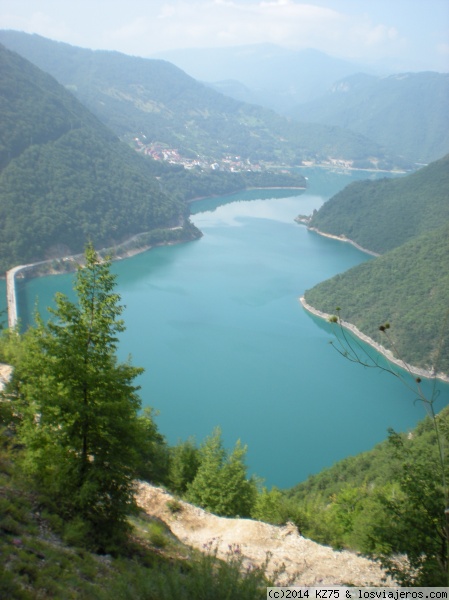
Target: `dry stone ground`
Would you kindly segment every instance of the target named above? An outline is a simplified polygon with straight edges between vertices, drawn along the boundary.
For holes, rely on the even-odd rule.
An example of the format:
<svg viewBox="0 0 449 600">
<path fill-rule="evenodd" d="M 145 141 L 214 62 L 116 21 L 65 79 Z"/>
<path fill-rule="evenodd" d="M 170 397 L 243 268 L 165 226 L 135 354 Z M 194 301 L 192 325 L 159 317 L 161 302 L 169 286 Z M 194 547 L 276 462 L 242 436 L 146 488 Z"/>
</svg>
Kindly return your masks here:
<svg viewBox="0 0 449 600">
<path fill-rule="evenodd" d="M 12 371 L 12 367 L 9 365 L 0 363 L 0 391 L 1 391 L 6 383 L 9 379 L 11 375 Z"/>
<path fill-rule="evenodd" d="M 174 499 L 165 490 L 139 481 L 136 495 L 138 505 L 150 515 L 163 521 L 180 541 L 187 545 L 203 551 L 216 546 L 219 558 L 225 558 L 231 548 L 239 551 L 246 560 L 254 565 L 263 566 L 269 552 L 271 556 L 267 571 L 270 576 L 285 565 L 285 571 L 279 583 L 284 583 L 288 580 L 291 585 L 303 585 L 312 586 L 329 585 L 382 586 L 388 583 L 393 584 L 376 563 L 349 551 L 336 551 L 329 547 L 323 546 L 301 536 L 295 526 L 291 523 L 280 527 L 248 519 L 218 517 L 190 504 L 180 501 L 181 510 L 173 513 L 166 504 Z"/>
</svg>

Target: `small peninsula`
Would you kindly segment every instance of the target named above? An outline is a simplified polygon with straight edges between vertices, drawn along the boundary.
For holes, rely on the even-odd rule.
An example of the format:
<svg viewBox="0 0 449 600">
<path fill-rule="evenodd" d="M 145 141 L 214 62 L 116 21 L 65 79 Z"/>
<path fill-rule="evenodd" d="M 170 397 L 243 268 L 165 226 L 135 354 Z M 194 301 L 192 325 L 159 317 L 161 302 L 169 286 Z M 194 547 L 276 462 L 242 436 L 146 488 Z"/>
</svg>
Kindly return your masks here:
<svg viewBox="0 0 449 600">
<path fill-rule="evenodd" d="M 379 334 L 379 326 L 386 322 L 391 323 L 395 357 L 405 363 L 415 372 L 446 380 L 449 373 L 449 340 L 447 335 L 449 314 L 447 303 L 449 295 L 449 207 L 447 200 L 449 193 L 449 155 L 439 160 L 403 178 L 354 182 L 334 196 L 309 218 L 302 215 L 296 220 L 306 225 L 312 231 L 340 241 L 350 242 L 359 249 L 372 254 L 375 258 L 319 284 L 303 294 L 305 303 L 323 315 L 334 315 L 337 307 L 341 307 L 342 320 L 351 326 L 359 337 L 366 336 L 371 344 L 386 345 L 383 354 L 390 352 L 394 349 Z M 422 212 L 423 202 L 427 208 Z"/>
</svg>

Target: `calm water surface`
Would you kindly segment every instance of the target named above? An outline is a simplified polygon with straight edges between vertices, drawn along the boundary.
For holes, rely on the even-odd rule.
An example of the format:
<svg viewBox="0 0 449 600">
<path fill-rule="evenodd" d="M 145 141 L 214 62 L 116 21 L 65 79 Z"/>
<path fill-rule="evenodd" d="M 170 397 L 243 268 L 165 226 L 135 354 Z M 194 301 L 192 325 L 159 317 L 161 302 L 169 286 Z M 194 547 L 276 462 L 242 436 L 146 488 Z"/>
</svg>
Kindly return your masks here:
<svg viewBox="0 0 449 600">
<path fill-rule="evenodd" d="M 352 177 L 315 170 L 307 172 L 310 188 L 304 193 L 267 190 L 246 192 L 228 197 L 197 202 L 192 207 L 192 219 L 205 235 L 200 240 L 176 246 L 159 248 L 113 265 L 118 277 L 118 290 L 126 307 L 124 315 L 127 328 L 120 345 L 121 359 L 130 353 L 134 364 L 147 369 L 139 381 L 143 403 L 159 410 L 158 425 L 171 444 L 193 435 L 199 442 L 219 424 L 226 444 L 231 448 L 238 438 L 248 445 L 247 462 L 251 471 L 263 478 L 268 486 L 288 487 L 344 457 L 365 450 L 385 438 L 388 426 L 402 431 L 415 425 L 424 415 L 424 408 L 413 402 L 415 397 L 391 377 L 348 363 L 328 344 L 332 336 L 328 325 L 304 312 L 297 299 L 304 291 L 324 279 L 371 258 L 351 246 L 315 235 L 293 221 L 297 213 L 307 214 L 350 181 Z M 57 276 L 29 281 L 21 290 L 20 315 L 32 312 L 37 295 L 41 307 L 49 305 L 56 290 L 70 294 L 72 276 Z M 448 397 L 448 386 L 441 385 L 442 397 L 438 409 Z"/>
</svg>

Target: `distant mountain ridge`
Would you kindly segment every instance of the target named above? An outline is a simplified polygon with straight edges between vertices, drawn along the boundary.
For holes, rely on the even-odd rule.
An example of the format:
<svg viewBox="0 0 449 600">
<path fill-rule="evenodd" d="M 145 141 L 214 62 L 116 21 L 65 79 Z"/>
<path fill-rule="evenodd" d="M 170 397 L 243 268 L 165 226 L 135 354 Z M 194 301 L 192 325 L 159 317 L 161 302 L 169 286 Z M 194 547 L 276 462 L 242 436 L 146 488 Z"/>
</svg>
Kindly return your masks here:
<svg viewBox="0 0 449 600">
<path fill-rule="evenodd" d="M 157 142 L 176 148 L 185 156 L 207 156 L 215 159 L 228 155 L 240 156 L 253 162 L 266 161 L 297 166 L 302 160 L 326 159 L 330 156 L 343 159 L 368 161 L 375 157 L 381 161 L 388 159 L 378 145 L 360 135 L 334 127 L 296 123 L 267 109 L 243 103 L 220 94 L 195 80 L 167 61 L 132 57 L 114 52 L 93 51 L 74 47 L 37 36 L 11 31 L 0 31 L 0 41 L 52 75 L 72 92 L 104 123 L 124 139 L 131 141 L 136 137 L 153 142 Z M 389 168 L 397 162 L 393 157 L 384 164 Z"/>
<path fill-rule="evenodd" d="M 418 163 L 427 163 L 438 159 L 449 152 L 449 74 L 445 73 L 424 72 L 420 73 L 404 73 L 382 77 L 357 74 L 336 82 L 327 93 L 311 102 L 297 107 L 289 113 L 299 120 L 341 127 L 361 134 L 374 141 L 387 151 Z"/>
<path fill-rule="evenodd" d="M 248 90 L 250 101 L 283 113 L 299 104 L 320 96 L 337 80 L 360 71 L 373 72 L 372 67 L 333 57 L 314 49 L 293 50 L 269 43 L 221 48 L 190 48 L 156 53 L 154 57 L 170 61 L 196 79 L 221 88 L 224 82 L 231 80 L 238 82 Z M 239 99 L 241 90 L 229 88 L 228 94 Z"/>
</svg>

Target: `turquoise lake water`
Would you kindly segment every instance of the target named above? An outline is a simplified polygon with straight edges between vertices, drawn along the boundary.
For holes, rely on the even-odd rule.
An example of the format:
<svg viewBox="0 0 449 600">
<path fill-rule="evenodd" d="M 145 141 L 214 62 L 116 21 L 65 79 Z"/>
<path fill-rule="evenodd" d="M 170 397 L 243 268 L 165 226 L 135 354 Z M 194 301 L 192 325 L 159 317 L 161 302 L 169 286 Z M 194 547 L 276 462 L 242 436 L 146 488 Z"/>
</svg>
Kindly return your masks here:
<svg viewBox="0 0 449 600">
<path fill-rule="evenodd" d="M 257 473 L 268 486 L 289 487 L 346 456 L 366 450 L 386 437 L 388 426 L 403 432 L 424 418 L 424 408 L 414 401 L 414 396 L 393 377 L 346 362 L 329 344 L 332 336 L 329 325 L 305 312 L 297 298 L 312 285 L 371 258 L 349 245 L 314 234 L 292 220 L 298 214 L 308 214 L 355 177 L 318 170 L 308 170 L 309 186 L 305 192 L 264 190 L 249 191 L 223 198 L 203 200 L 192 205 L 192 220 L 205 234 L 200 240 L 175 246 L 157 248 L 113 265 L 125 310 L 126 332 L 121 336 L 120 357 L 132 356 L 133 364 L 146 368 L 140 380 L 142 402 L 159 410 L 158 427 L 171 443 L 194 435 L 199 443 L 219 424 L 227 447 L 232 447 L 238 438 L 248 446 L 247 463 L 251 473 Z M 56 290 L 70 294 L 72 275 L 34 279 L 21 286 L 19 311 L 22 318 L 32 311 L 38 296 L 40 309 L 50 304 Z M 440 384 L 441 395 L 438 410 L 449 401 L 449 386 Z"/>
</svg>

